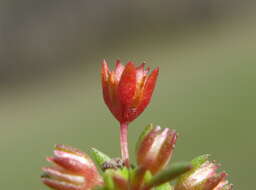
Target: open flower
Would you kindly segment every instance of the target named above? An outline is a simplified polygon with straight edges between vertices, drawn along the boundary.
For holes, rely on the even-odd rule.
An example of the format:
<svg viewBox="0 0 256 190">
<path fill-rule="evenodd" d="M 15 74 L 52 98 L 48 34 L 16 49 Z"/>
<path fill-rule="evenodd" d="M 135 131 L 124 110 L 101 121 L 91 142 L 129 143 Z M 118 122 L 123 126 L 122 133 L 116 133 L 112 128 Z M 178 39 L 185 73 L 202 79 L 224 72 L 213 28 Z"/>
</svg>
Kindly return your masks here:
<svg viewBox="0 0 256 190">
<path fill-rule="evenodd" d="M 48 161 L 52 162 L 56 165 L 52 166 L 43 168 L 44 173 L 42 176 L 42 182 L 48 186 L 54 189 L 59 190 L 87 190 L 102 184 L 102 178 L 99 174 L 96 167 L 93 162 L 86 154 L 81 152 L 78 150 L 68 146 L 62 145 L 56 145 L 54 152 L 54 157 L 48 158 Z"/>
<path fill-rule="evenodd" d="M 153 93 L 157 79 L 159 70 L 158 68 L 152 71 L 152 73 L 148 75 L 150 69 L 144 69 L 144 63 L 137 67 L 135 67 L 134 63 L 130 62 L 124 66 L 119 62 L 121 61 L 116 61 L 116 65 L 114 70 L 110 71 L 107 64 L 105 59 L 102 64 L 102 72 L 101 74 L 102 78 L 102 82 L 103 94 L 104 100 L 109 109 L 115 117 L 120 123 L 127 123 L 132 121 L 138 117 L 142 113 L 149 103 Z"/>
</svg>

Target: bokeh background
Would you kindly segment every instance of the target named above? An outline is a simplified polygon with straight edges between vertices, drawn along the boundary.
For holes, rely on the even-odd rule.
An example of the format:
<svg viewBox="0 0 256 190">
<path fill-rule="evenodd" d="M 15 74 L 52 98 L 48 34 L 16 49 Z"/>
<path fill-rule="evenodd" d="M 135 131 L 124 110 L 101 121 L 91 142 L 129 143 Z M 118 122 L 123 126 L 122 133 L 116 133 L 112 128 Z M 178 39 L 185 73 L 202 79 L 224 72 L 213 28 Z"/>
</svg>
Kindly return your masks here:
<svg viewBox="0 0 256 190">
<path fill-rule="evenodd" d="M 255 185 L 256 154 L 255 145 L 256 121 L 255 117 L 256 109 L 256 10 L 255 1 L 213 0 L 165 0 L 117 1 L 113 0 L 103 1 L 63 1 L 1 0 L 0 6 L 0 143 L 1 189 L 19 190 L 46 189 L 40 182 L 41 167 L 48 164 L 43 158 L 52 154 L 53 145 L 57 143 L 69 144 L 88 152 L 91 145 L 113 156 L 119 156 L 118 125 L 105 106 L 102 99 L 99 73 L 101 60 L 105 58 L 113 67 L 115 59 L 120 59 L 124 62 L 131 60 L 139 64 L 145 60 L 152 68 L 160 66 L 160 75 L 157 88 L 150 106 L 130 127 L 129 136 L 131 156 L 133 153 L 136 140 L 145 125 L 152 122 L 165 127 L 175 128 L 180 134 L 173 160 L 190 160 L 200 154 L 209 153 L 216 160 L 222 163 L 222 169 L 230 173 L 230 181 L 235 184 L 235 189 L 254 189 Z"/>
</svg>

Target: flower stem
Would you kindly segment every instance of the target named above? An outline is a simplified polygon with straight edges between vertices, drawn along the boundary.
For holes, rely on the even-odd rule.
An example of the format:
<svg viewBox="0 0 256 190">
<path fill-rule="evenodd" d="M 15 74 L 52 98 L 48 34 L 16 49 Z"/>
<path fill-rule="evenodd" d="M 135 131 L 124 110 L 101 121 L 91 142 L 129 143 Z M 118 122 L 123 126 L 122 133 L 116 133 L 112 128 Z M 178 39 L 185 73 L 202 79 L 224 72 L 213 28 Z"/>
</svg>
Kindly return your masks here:
<svg viewBox="0 0 256 190">
<path fill-rule="evenodd" d="M 129 167 L 129 159 L 128 142 L 127 138 L 128 134 L 128 123 L 120 123 L 120 143 L 121 153 L 122 159 L 124 162 L 126 167 Z"/>
</svg>

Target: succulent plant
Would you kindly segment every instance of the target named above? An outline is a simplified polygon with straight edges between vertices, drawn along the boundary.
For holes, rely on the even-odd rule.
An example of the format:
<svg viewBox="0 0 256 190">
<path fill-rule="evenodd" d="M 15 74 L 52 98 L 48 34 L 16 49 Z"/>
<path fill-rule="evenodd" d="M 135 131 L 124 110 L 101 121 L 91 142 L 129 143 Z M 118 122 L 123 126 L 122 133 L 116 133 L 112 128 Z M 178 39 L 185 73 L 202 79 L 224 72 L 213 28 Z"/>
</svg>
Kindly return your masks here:
<svg viewBox="0 0 256 190">
<path fill-rule="evenodd" d="M 227 182 L 227 172 L 217 172 L 219 165 L 209 160 L 207 155 L 203 155 L 196 158 L 191 161 L 174 163 L 167 167 L 172 157 L 178 135 L 175 130 L 158 126 L 151 124 L 146 127 L 140 136 L 136 146 L 136 165 L 131 164 L 129 160 L 128 144 L 127 139 L 129 123 L 136 119 L 144 110 L 150 102 L 156 83 L 159 71 L 159 67 L 149 74 L 149 68 L 144 69 L 145 63 L 137 67 L 132 62 L 122 65 L 120 61 L 117 61 L 114 71 L 110 71 L 106 62 L 103 60 L 101 73 L 102 79 L 103 99 L 111 112 L 120 124 L 120 138 L 121 158 L 112 158 L 100 151 L 94 148 L 91 149 L 91 153 L 92 159 L 86 154 L 77 149 L 64 145 L 55 145 L 54 156 L 46 159 L 54 165 L 42 169 L 44 173 L 41 177 L 42 182 L 51 188 L 57 190 L 159 190 L 232 190 L 233 186 Z"/>
</svg>

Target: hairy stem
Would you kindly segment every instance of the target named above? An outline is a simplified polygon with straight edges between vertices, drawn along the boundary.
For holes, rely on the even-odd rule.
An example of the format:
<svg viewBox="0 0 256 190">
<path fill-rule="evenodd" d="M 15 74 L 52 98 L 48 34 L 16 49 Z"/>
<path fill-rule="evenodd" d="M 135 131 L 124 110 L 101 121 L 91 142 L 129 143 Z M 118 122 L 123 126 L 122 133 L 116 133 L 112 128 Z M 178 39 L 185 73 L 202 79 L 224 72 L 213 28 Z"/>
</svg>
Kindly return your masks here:
<svg viewBox="0 0 256 190">
<path fill-rule="evenodd" d="M 120 142 L 121 154 L 122 158 L 124 161 L 126 167 L 129 167 L 129 159 L 128 142 L 128 138 L 127 140 L 128 132 L 128 123 L 121 123 L 120 126 Z"/>
</svg>

